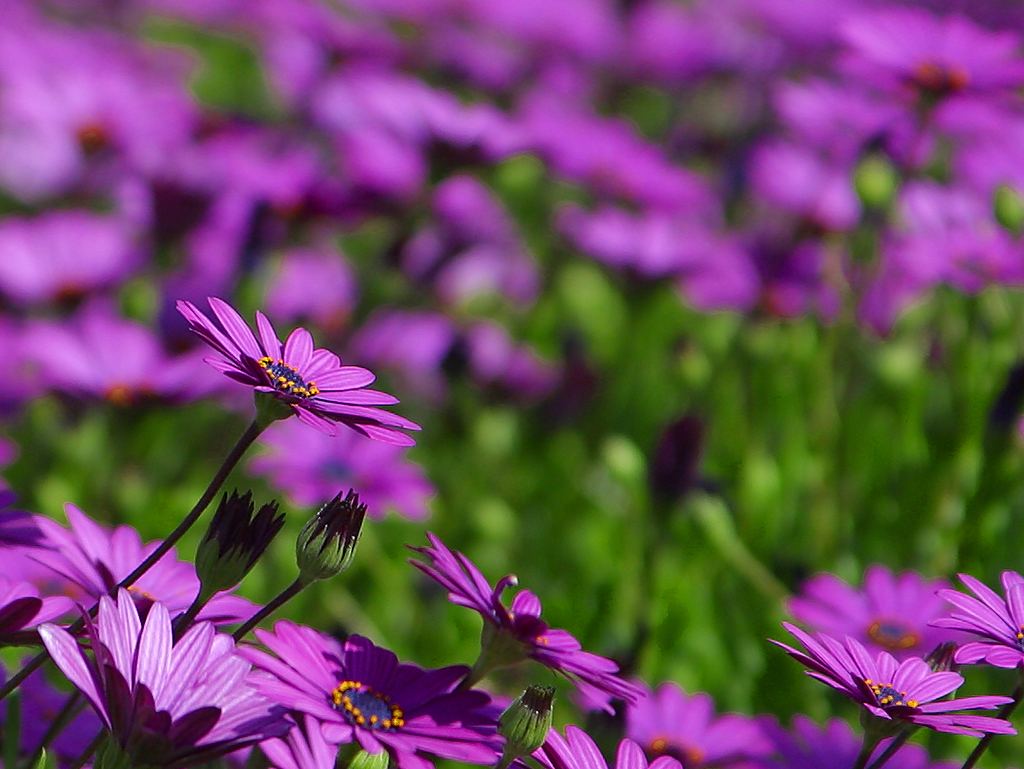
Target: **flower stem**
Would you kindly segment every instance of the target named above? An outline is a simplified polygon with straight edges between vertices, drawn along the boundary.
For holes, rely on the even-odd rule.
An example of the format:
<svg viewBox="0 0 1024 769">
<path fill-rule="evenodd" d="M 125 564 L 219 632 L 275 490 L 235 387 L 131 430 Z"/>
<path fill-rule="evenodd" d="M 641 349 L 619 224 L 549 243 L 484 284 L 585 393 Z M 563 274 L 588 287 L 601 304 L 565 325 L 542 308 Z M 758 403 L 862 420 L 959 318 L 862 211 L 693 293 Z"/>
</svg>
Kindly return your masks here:
<svg viewBox="0 0 1024 769">
<path fill-rule="evenodd" d="M 907 741 L 913 733 L 914 729 L 909 729 L 905 728 L 900 734 L 896 736 L 881 755 L 872 763 L 868 769 L 880 769 Z"/>
<path fill-rule="evenodd" d="M 265 618 L 271 614 L 296 595 L 307 586 L 307 582 L 297 578 L 295 581 L 259 610 L 231 635 L 236 642 L 243 638 Z"/>
<path fill-rule="evenodd" d="M 217 593 L 208 593 L 201 585 L 200 590 L 195 599 L 186 611 L 174 620 L 173 631 L 173 638 L 176 643 L 185 632 L 193 623 L 199 613 L 213 597 Z"/>
<path fill-rule="evenodd" d="M 962 769 L 972 769 L 987 749 L 995 735 L 991 734 L 986 734 L 977 744 L 962 766 Z M 997 718 L 1008 719 L 1012 714 L 1021 701 L 1024 696 L 1024 681 L 1015 688 L 1012 695 L 1013 699 L 999 710 L 997 714 Z"/>
<path fill-rule="evenodd" d="M 126 577 L 110 590 L 110 595 L 115 594 L 117 589 L 129 587 L 171 549 L 199 518 L 208 506 L 232 470 L 263 429 L 257 421 L 253 421 L 236 443 L 193 508 L 165 540 L 137 567 Z M 22 684 L 26 678 L 45 663 L 49 656 L 45 649 L 33 658 L 16 674 L 9 679 L 0 689 L 0 701 Z M 84 619 L 80 619 L 67 629 L 73 635 L 81 631 L 85 624 Z M 89 611 L 89 616 L 94 616 L 98 608 L 98 602 Z"/>
<path fill-rule="evenodd" d="M 852 769 L 865 769 L 867 763 L 879 740 L 877 736 L 870 731 L 867 731 L 864 736 L 860 751 Z"/>
</svg>

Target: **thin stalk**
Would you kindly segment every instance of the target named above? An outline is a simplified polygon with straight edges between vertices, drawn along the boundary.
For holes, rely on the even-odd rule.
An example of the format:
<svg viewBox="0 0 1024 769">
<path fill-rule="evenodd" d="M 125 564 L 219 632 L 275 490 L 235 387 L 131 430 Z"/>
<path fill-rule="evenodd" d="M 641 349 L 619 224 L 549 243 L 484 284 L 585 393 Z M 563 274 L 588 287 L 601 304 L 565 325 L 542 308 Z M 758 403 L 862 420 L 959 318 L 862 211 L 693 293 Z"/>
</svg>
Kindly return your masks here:
<svg viewBox="0 0 1024 769">
<path fill-rule="evenodd" d="M 36 766 L 45 749 L 53 743 L 71 721 L 81 710 L 85 704 L 80 691 L 75 691 L 69 697 L 43 736 L 39 746 L 29 759 L 25 765 L 29 769 Z"/>
<path fill-rule="evenodd" d="M 173 639 L 176 643 L 185 632 L 193 623 L 200 612 L 213 597 L 215 593 L 208 594 L 201 586 L 200 590 L 195 599 L 186 611 L 175 619 L 173 627 Z"/>
<path fill-rule="evenodd" d="M 988 748 L 995 735 L 991 734 L 986 734 L 975 747 L 962 766 L 962 769 L 972 769 L 980 759 Z M 1003 706 L 997 713 L 998 718 L 1008 719 L 1012 714 L 1021 701 L 1024 696 L 1024 683 L 1021 683 L 1014 689 L 1012 701 Z"/>
<path fill-rule="evenodd" d="M 233 633 L 232 637 L 237 642 L 243 638 L 265 618 L 271 614 L 296 595 L 307 586 L 307 582 L 297 579 L 257 612 Z"/>
<path fill-rule="evenodd" d="M 232 470 L 263 429 L 257 422 L 253 421 L 236 443 L 229 453 L 202 495 L 193 508 L 165 540 L 137 567 L 126 577 L 110 590 L 111 595 L 116 594 L 117 589 L 129 587 L 167 553 L 194 524 L 209 505 Z M 10 678 L 0 689 L 0 701 L 21 685 L 26 678 L 42 666 L 48 658 L 48 653 L 44 650 L 31 659 L 22 670 Z M 85 627 L 85 619 L 80 619 L 67 629 L 73 636 Z M 98 608 L 98 602 L 89 611 L 89 616 L 94 616 Z"/>
<path fill-rule="evenodd" d="M 914 729 L 904 729 L 899 735 L 895 737 L 882 754 L 872 763 L 868 769 L 880 769 L 907 741 L 913 733 Z"/>
</svg>

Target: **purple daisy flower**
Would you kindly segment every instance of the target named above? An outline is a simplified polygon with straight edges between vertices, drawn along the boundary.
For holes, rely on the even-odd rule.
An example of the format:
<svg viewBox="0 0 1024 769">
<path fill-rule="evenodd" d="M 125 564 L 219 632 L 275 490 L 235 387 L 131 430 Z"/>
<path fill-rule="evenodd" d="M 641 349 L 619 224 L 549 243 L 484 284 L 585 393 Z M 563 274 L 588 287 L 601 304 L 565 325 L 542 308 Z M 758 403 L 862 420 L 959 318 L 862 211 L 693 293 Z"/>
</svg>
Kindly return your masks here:
<svg viewBox="0 0 1024 769">
<path fill-rule="evenodd" d="M 534 753 L 534 758 L 550 769 L 609 769 L 608 765 L 594 742 L 583 730 L 571 725 L 566 727 L 564 739 L 555 729 L 551 730 L 544 746 Z M 623 739 L 618 748 L 614 769 L 682 769 L 682 765 L 674 758 L 667 756 L 657 758 L 649 764 L 640 746 L 628 739 Z"/>
<path fill-rule="evenodd" d="M 678 684 L 667 682 L 627 709 L 627 736 L 642 746 L 650 756 L 668 756 L 679 759 L 687 769 L 696 769 L 707 766 L 730 766 L 739 761 L 767 756 L 772 750 L 757 721 L 735 714 L 715 716 L 713 698 L 703 693 L 688 696 Z"/>
<path fill-rule="evenodd" d="M 335 769 L 338 753 L 338 746 L 330 744 L 323 736 L 319 722 L 307 714 L 302 720 L 302 725 L 293 727 L 284 738 L 277 738 L 263 742 L 259 747 L 267 758 L 274 769 Z"/>
<path fill-rule="evenodd" d="M 143 544 L 138 532 L 132 527 L 124 525 L 109 529 L 97 524 L 76 506 L 67 503 L 65 510 L 71 529 L 66 529 L 55 521 L 38 515 L 35 520 L 44 538 L 40 546 L 27 551 L 28 555 L 69 583 L 69 592 L 76 597 L 94 601 L 107 594 L 118 582 L 126 577 L 151 553 L 160 545 L 158 541 Z M 159 601 L 172 615 L 185 611 L 199 593 L 200 583 L 193 564 L 178 560 L 173 548 L 128 589 L 143 610 Z M 198 614 L 198 619 L 221 624 L 240 622 L 252 615 L 255 607 L 249 600 L 227 593 L 219 593 Z"/>
<path fill-rule="evenodd" d="M 873 653 L 884 650 L 901 659 L 916 656 L 923 657 L 941 643 L 954 639 L 959 635 L 929 626 L 932 621 L 948 615 L 950 606 L 935 593 L 950 586 L 944 580 L 928 580 L 913 572 L 895 574 L 884 566 L 875 564 L 867 568 L 862 589 L 858 590 L 831 574 L 819 574 L 804 583 L 799 594 L 788 602 L 788 611 L 800 622 L 814 631 L 837 637 L 849 636 L 855 638 Z"/>
<path fill-rule="evenodd" d="M 329 434 L 336 434 L 336 424 L 341 423 L 368 437 L 399 445 L 412 445 L 416 442 L 400 430 L 418 430 L 419 426 L 411 421 L 377 407 L 399 402 L 392 395 L 366 388 L 376 377 L 369 370 L 354 366 L 344 366 L 336 355 L 326 350 L 314 348 L 312 336 L 303 328 L 296 328 L 282 345 L 268 318 L 260 312 L 256 312 L 259 340 L 234 308 L 219 298 L 211 296 L 208 301 L 218 321 L 213 321 L 188 301 L 179 301 L 177 307 L 195 333 L 220 354 L 222 358 L 206 358 L 207 362 L 230 378 L 276 397 L 293 411 L 301 421 Z"/>
<path fill-rule="evenodd" d="M 74 610 L 74 604 L 69 598 L 62 596 L 43 597 L 35 586 L 28 582 L 10 579 L 0 576 L 0 644 L 17 642 L 25 631 L 29 631 L 41 624 L 51 621 Z"/>
<path fill-rule="evenodd" d="M 528 657 L 570 678 L 576 685 L 585 701 L 612 713 L 610 702 L 614 697 L 633 703 L 643 696 L 642 688 L 619 677 L 617 664 L 612 660 L 583 650 L 579 642 L 568 631 L 550 627 L 540 618 L 541 604 L 536 595 L 527 590 L 519 591 L 508 608 L 501 602 L 501 595 L 505 589 L 518 583 L 514 574 L 503 577 L 493 588 L 477 567 L 463 554 L 450 550 L 435 534 L 427 533 L 430 546 L 410 548 L 428 557 L 430 564 L 412 559 L 412 564 L 449 591 L 449 599 L 454 603 L 477 611 L 484 619 L 484 646 L 501 646 L 497 661 L 489 661 L 488 667 L 512 664 Z M 485 648 L 482 656 L 490 656 Z"/>
<path fill-rule="evenodd" d="M 274 655 L 252 648 L 240 649 L 240 654 L 270 675 L 259 683 L 259 692 L 288 709 L 305 713 L 320 723 L 323 737 L 332 744 L 355 743 L 372 754 L 386 750 L 400 769 L 423 769 L 432 766 L 425 755 L 479 764 L 493 763 L 501 752 L 494 735 L 497 712 L 486 693 L 476 690 L 454 690 L 469 670 L 462 665 L 428 671 L 411 664 L 399 663 L 395 654 L 358 635 L 342 642 L 304 626 L 281 620 L 272 632 L 257 630 L 255 635 Z"/>
<path fill-rule="evenodd" d="M 147 766 L 178 766 L 208 761 L 236 749 L 285 733 L 291 726 L 280 709 L 257 693 L 250 665 L 236 654 L 231 637 L 216 633 L 211 623 L 201 622 L 191 628 L 174 644 L 170 616 L 163 604 L 153 604 L 143 624 L 131 595 L 121 589 L 115 601 L 106 595 L 101 599 L 97 622 L 87 625 L 94 658 L 90 659 L 68 632 L 53 625 L 41 625 L 39 633 L 54 662 L 88 700 L 122 749 Z"/>
<path fill-rule="evenodd" d="M 801 652 L 778 641 L 771 641 L 808 668 L 807 674 L 839 691 L 862 706 L 876 718 L 894 722 L 907 722 L 939 731 L 980 737 L 987 733 L 998 734 L 1016 734 L 1016 730 L 1005 720 L 991 717 L 956 714 L 955 710 L 994 709 L 1011 702 L 1011 698 L 998 696 L 981 696 L 953 699 L 941 699 L 961 686 L 964 677 L 951 671 L 935 672 L 921 658 L 912 658 L 899 662 L 891 654 L 883 651 L 873 658 L 857 640 L 847 637 L 843 644 L 824 634 L 813 636 L 788 623 L 783 623 L 784 627 L 802 643 L 807 652 Z"/>
<path fill-rule="evenodd" d="M 974 594 L 976 598 L 952 589 L 940 590 L 940 596 L 954 606 L 954 610 L 949 617 L 937 619 L 932 623 L 939 627 L 964 631 L 986 639 L 964 644 L 956 651 L 955 660 L 959 663 L 984 663 L 1003 668 L 1015 668 L 1024 663 L 1024 577 L 1014 571 L 1003 571 L 1001 579 L 1005 595 L 1005 600 L 978 580 L 966 574 L 958 574 L 959 578 Z"/>
</svg>

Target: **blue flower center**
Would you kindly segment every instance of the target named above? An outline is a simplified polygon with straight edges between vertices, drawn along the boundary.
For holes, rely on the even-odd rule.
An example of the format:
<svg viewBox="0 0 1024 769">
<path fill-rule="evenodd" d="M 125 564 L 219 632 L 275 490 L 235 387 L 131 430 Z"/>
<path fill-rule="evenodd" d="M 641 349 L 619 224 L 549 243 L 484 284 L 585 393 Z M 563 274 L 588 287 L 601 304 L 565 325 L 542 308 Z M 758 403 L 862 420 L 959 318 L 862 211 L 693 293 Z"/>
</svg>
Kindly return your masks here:
<svg viewBox="0 0 1024 769">
<path fill-rule="evenodd" d="M 275 361 L 271 358 L 266 356 L 259 359 L 257 363 L 266 373 L 272 387 L 282 392 L 300 397 L 311 397 L 318 394 L 319 390 L 315 383 L 311 381 L 307 382 L 298 372 L 297 368 L 280 359 Z"/>
<path fill-rule="evenodd" d="M 1024 626 L 1021 626 L 1016 635 L 1016 643 L 1019 650 L 1024 651 Z"/>
<path fill-rule="evenodd" d="M 404 714 L 399 706 L 390 702 L 388 697 L 357 681 L 347 680 L 339 683 L 330 695 L 334 709 L 342 713 L 352 725 L 374 730 L 394 731 L 405 725 Z"/>
<path fill-rule="evenodd" d="M 900 651 L 916 647 L 920 642 L 920 637 L 913 629 L 898 620 L 882 619 L 872 622 L 869 626 L 867 632 L 873 642 L 891 651 Z"/>
<path fill-rule="evenodd" d="M 902 692 L 894 688 L 893 683 L 875 683 L 870 679 L 865 679 L 865 683 L 874 695 L 878 706 L 884 708 L 900 706 L 904 707 L 915 708 L 919 705 L 916 700 L 906 700 L 906 692 Z"/>
</svg>

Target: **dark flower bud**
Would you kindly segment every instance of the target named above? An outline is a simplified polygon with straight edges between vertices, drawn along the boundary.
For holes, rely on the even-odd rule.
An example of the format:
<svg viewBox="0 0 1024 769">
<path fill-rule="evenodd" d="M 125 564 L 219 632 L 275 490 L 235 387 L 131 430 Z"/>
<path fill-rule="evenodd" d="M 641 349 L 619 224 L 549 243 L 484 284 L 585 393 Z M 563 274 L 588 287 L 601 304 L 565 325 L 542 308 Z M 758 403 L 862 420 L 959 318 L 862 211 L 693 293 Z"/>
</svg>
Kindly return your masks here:
<svg viewBox="0 0 1024 769">
<path fill-rule="evenodd" d="M 935 647 L 925 658 L 932 670 L 938 672 L 958 672 L 959 666 L 955 661 L 954 656 L 957 649 L 957 644 L 953 642 L 944 642 Z"/>
<path fill-rule="evenodd" d="M 554 696 L 554 689 L 550 687 L 530 686 L 501 715 L 498 722 L 498 732 L 506 740 L 500 765 L 508 766 L 512 761 L 532 753 L 543 745 L 551 727 Z"/>
<path fill-rule="evenodd" d="M 353 559 L 367 507 L 360 503 L 358 495 L 350 489 L 344 499 L 341 493 L 321 508 L 300 531 L 296 546 L 296 554 L 301 580 L 306 583 L 332 577 L 346 569 Z"/>
<path fill-rule="evenodd" d="M 1024 406 L 1024 362 L 1018 362 L 1009 371 L 1006 378 L 989 411 L 988 418 L 989 430 L 998 433 L 1008 433 L 1014 429 Z"/>
<path fill-rule="evenodd" d="M 667 426 L 658 443 L 649 466 L 649 484 L 654 496 L 661 500 L 670 502 L 682 497 L 696 485 L 703 451 L 705 428 L 703 421 L 695 415 L 686 415 Z"/>
<path fill-rule="evenodd" d="M 255 515 L 251 491 L 239 496 L 235 490 L 230 496 L 224 495 L 206 533 L 197 550 L 195 566 L 205 593 L 211 594 L 229 589 L 238 584 L 252 568 L 284 525 L 285 516 L 279 513 L 277 503 L 273 501 L 263 505 Z"/>
</svg>

